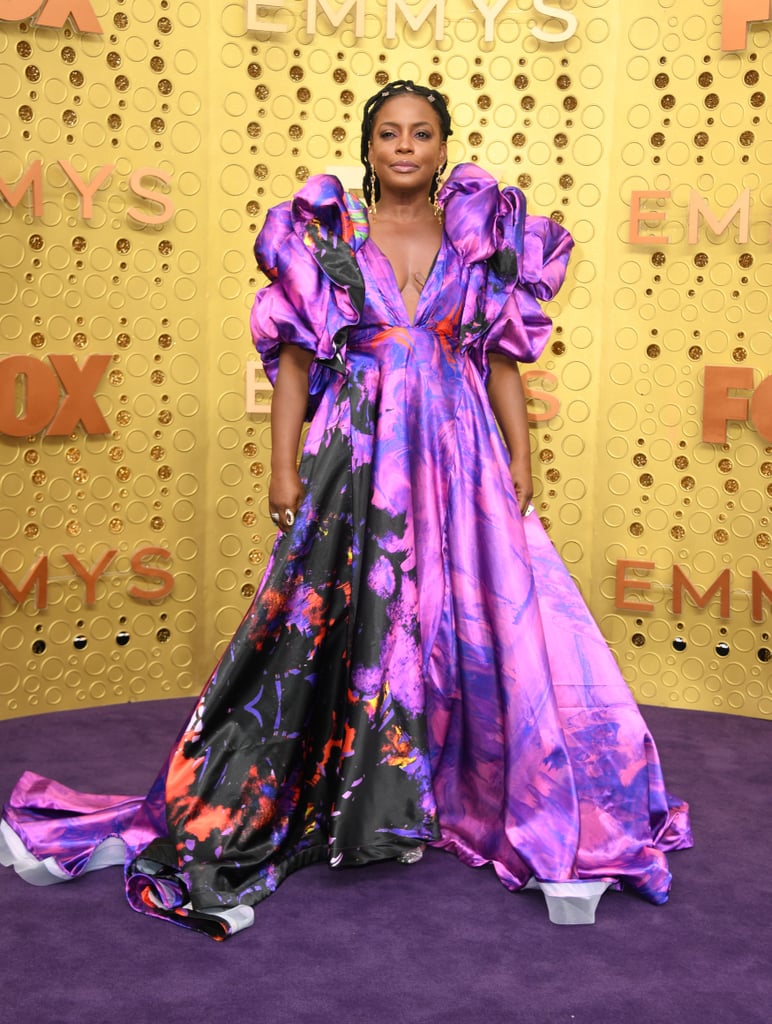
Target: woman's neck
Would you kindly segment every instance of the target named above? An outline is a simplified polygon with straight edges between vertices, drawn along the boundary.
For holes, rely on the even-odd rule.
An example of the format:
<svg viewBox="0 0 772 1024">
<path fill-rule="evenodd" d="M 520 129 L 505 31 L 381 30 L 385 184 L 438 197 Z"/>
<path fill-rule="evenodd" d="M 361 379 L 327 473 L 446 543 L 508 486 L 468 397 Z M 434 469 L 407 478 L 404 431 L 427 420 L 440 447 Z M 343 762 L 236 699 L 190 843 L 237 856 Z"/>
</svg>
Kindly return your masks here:
<svg viewBox="0 0 772 1024">
<path fill-rule="evenodd" d="M 429 196 L 425 192 L 415 193 L 382 193 L 376 205 L 378 218 L 405 223 L 413 223 L 430 219 L 434 214 Z"/>
</svg>

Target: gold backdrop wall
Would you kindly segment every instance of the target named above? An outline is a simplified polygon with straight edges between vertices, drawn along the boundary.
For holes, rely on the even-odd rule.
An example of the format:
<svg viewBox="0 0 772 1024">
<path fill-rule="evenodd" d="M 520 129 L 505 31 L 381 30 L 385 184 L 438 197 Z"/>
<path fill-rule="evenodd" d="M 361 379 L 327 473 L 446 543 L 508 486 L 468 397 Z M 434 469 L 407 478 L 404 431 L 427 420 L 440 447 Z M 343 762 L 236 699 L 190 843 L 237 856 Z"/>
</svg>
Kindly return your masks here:
<svg viewBox="0 0 772 1024">
<path fill-rule="evenodd" d="M 548 309 L 557 323 L 551 344 L 531 376 L 536 507 L 603 629 L 638 700 L 772 718 L 769 612 L 772 593 L 772 406 L 770 344 L 772 141 L 766 83 L 772 73 L 771 22 L 743 23 L 721 0 L 654 0 L 646 6 L 598 0 L 421 3 L 362 0 L 348 11 L 333 1 L 204 4 L 201 0 L 83 0 L 68 5 L 11 0 L 0 15 L 0 465 L 3 471 L 0 516 L 0 718 L 94 704 L 192 694 L 200 688 L 255 592 L 272 542 L 266 495 L 269 448 L 265 386 L 256 374 L 246 319 L 258 276 L 250 248 L 268 206 L 291 195 L 309 175 L 335 167 L 348 183 L 358 180 L 358 125 L 363 101 L 392 77 L 430 82 L 448 96 L 454 116 L 450 161 L 475 160 L 527 193 L 531 210 L 561 219 L 578 240 L 566 287 Z"/>
</svg>

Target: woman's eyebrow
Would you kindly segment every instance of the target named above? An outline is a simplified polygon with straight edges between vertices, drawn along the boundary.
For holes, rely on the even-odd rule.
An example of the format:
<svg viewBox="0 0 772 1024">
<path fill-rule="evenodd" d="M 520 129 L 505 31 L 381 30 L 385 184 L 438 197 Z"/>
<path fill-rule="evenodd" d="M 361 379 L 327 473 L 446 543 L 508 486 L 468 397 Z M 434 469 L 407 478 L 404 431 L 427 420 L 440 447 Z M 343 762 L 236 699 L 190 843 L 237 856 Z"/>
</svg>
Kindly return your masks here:
<svg viewBox="0 0 772 1024">
<path fill-rule="evenodd" d="M 400 127 L 399 123 L 394 121 L 388 121 L 384 122 L 381 122 L 378 127 L 380 128 L 387 127 Z M 426 127 L 431 127 L 431 123 L 427 121 L 420 121 L 414 123 L 410 125 L 411 128 Z"/>
</svg>

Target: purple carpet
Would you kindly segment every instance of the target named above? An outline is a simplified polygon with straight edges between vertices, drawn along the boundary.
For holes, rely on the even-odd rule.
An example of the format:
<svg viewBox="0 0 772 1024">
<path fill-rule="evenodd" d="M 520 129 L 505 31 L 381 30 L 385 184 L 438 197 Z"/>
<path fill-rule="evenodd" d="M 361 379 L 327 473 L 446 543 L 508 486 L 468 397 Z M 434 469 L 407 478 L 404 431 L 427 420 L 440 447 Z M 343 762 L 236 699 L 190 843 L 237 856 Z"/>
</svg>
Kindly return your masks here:
<svg viewBox="0 0 772 1024">
<path fill-rule="evenodd" d="M 657 908 L 628 893 L 609 893 L 601 900 L 595 927 L 552 926 L 539 893 L 508 894 L 489 869 L 469 869 L 445 852 L 429 851 L 420 865 L 405 867 L 392 862 L 335 872 L 322 864 L 291 875 L 276 895 L 257 907 L 255 927 L 223 944 L 133 913 L 124 902 L 119 868 L 97 872 L 69 885 L 35 889 L 1 868 L 0 1021 L 16 1024 L 236 1024 L 387 1024 L 651 1024 L 768 1024 L 772 1018 L 772 810 L 772 726 L 763 721 L 671 709 L 643 708 L 662 755 L 669 788 L 691 802 L 696 848 L 671 855 L 674 884 L 669 904 Z M 27 767 L 81 789 L 122 793 L 143 792 L 151 782 L 191 703 L 177 700 L 63 713 L 0 723 L 0 796 L 4 800 L 17 776 Z"/>
</svg>

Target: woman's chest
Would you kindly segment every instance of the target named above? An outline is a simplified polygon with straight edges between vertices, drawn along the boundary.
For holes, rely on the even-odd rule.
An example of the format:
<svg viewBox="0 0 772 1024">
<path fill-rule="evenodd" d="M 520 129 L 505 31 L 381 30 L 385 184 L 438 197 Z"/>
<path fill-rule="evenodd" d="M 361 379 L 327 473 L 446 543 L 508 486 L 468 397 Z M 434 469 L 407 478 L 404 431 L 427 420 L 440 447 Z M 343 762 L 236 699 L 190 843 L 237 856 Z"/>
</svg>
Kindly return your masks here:
<svg viewBox="0 0 772 1024">
<path fill-rule="evenodd" d="M 455 313 L 460 311 L 462 297 L 465 292 L 463 267 L 450 246 L 444 240 L 438 251 L 409 255 L 395 267 L 393 263 L 374 241 L 368 240 L 357 255 L 365 285 L 365 304 L 362 323 L 378 322 L 386 325 L 429 326 L 443 320 L 450 328 Z"/>
</svg>

